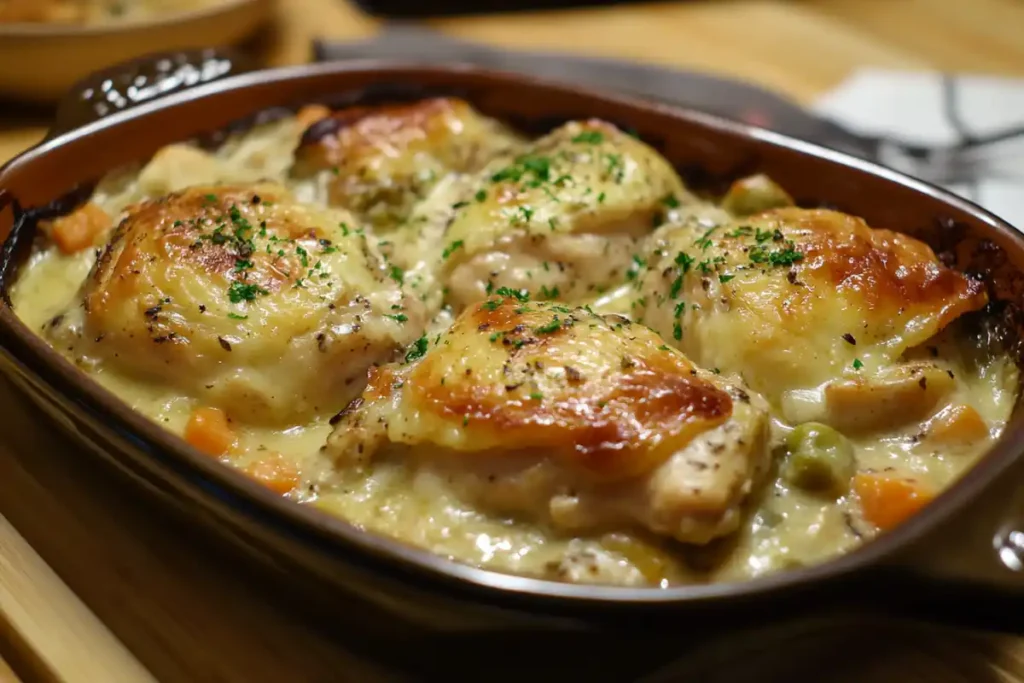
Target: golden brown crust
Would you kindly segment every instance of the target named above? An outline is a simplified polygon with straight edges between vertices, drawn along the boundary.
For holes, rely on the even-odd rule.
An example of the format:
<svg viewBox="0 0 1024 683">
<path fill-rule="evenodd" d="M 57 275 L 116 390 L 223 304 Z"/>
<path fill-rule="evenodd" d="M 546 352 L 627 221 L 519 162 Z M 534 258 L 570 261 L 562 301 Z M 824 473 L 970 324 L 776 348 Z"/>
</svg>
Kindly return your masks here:
<svg viewBox="0 0 1024 683">
<path fill-rule="evenodd" d="M 84 362 L 108 363 L 127 373 L 174 386 L 242 420 L 286 422 L 323 409 L 331 410 L 361 389 L 367 366 L 387 359 L 422 332 L 426 314 L 421 302 L 406 295 L 389 271 L 388 264 L 349 213 L 318 209 L 296 202 L 284 187 L 268 184 L 197 187 L 131 206 L 95 265 L 81 292 L 81 306 L 73 306 L 49 332 Z"/>
<path fill-rule="evenodd" d="M 407 351 L 406 362 L 372 369 L 369 387 L 333 421 L 334 430 L 324 450 L 337 464 L 341 478 L 374 469 L 369 464 L 401 461 L 409 470 L 445 480 L 455 496 L 498 515 L 539 521 L 565 532 L 639 529 L 701 544 L 738 528 L 743 503 L 768 467 L 766 403 L 738 383 L 699 369 L 647 328 L 616 316 L 600 316 L 580 307 L 522 301 L 523 297 L 505 293 L 465 310 L 446 333 L 421 340 Z"/>
<path fill-rule="evenodd" d="M 407 379 L 417 405 L 441 419 L 458 424 L 465 422 L 468 431 L 496 434 L 517 448 L 539 448 L 602 477 L 633 476 L 649 470 L 696 433 L 713 427 L 730 417 L 732 405 L 729 395 L 698 374 L 697 369 L 680 354 L 668 348 L 648 329 L 622 322 L 612 323 L 578 309 L 532 303 L 525 305 L 506 299 L 495 306 L 493 299 L 470 310 L 456 322 L 441 347 L 429 354 Z M 476 363 L 469 374 L 448 374 L 453 357 L 473 357 Z M 583 351 L 579 326 L 585 328 L 587 351 Z M 487 347 L 485 354 L 477 348 L 482 336 Z"/>
<path fill-rule="evenodd" d="M 263 230 L 280 239 L 294 240 L 311 245 L 329 237 L 321 227 L 300 224 L 292 214 L 273 210 L 273 205 L 287 197 L 280 189 L 270 185 L 252 187 L 194 188 L 128 207 L 128 215 L 117 228 L 92 274 L 94 287 L 86 299 L 86 310 L 102 314 L 108 300 L 124 298 L 136 287 L 135 283 L 156 254 L 177 268 L 224 277 L 226 289 L 234 283 L 255 286 L 266 292 L 276 292 L 286 285 L 293 285 L 306 273 L 297 250 L 257 249 L 246 242 Z M 239 228 L 247 230 L 244 239 L 234 239 Z M 235 267 L 242 260 L 252 265 L 243 269 Z"/>
<path fill-rule="evenodd" d="M 905 310 L 919 308 L 937 311 L 936 325 L 940 329 L 964 313 L 982 308 L 987 302 L 984 285 L 944 266 L 926 244 L 907 235 L 883 229 L 871 229 L 863 219 L 834 211 L 787 208 L 766 212 L 760 216 L 770 228 L 776 227 L 799 245 L 804 257 L 796 270 L 818 272 L 838 290 L 856 292 L 868 310 L 884 308 Z"/>
<path fill-rule="evenodd" d="M 789 390 L 813 388 L 848 375 L 868 375 L 899 360 L 904 352 L 931 339 L 959 316 L 982 308 L 988 300 L 982 284 L 944 266 L 927 245 L 909 236 L 869 227 L 863 220 L 834 211 L 781 208 L 743 218 L 713 217 L 714 223 L 685 223 L 663 226 L 649 243 L 636 302 L 640 318 L 701 365 L 739 374 L 755 389 L 775 401 Z"/>
<path fill-rule="evenodd" d="M 497 153 L 513 145 L 516 139 L 498 123 L 479 114 L 465 101 L 452 98 L 433 98 L 406 104 L 352 107 L 337 111 L 311 125 L 296 151 L 295 173 L 303 177 L 321 171 L 331 171 L 333 175 L 328 182 L 328 198 L 331 203 L 361 213 L 378 225 L 405 217 L 415 201 L 420 198 L 444 175 L 451 172 L 468 172 L 480 167 Z"/>
<path fill-rule="evenodd" d="M 396 150 L 400 153 L 420 144 L 442 149 L 446 146 L 458 120 L 468 115 L 472 110 L 466 102 L 457 99 L 436 98 L 405 104 L 352 107 L 333 112 L 310 123 L 315 123 L 329 118 L 331 123 L 327 124 L 334 132 L 314 139 L 304 138 L 300 144 L 298 154 L 304 164 L 321 169 L 336 167 L 350 169 L 358 167 L 368 157 L 375 157 L 384 149 Z"/>
</svg>

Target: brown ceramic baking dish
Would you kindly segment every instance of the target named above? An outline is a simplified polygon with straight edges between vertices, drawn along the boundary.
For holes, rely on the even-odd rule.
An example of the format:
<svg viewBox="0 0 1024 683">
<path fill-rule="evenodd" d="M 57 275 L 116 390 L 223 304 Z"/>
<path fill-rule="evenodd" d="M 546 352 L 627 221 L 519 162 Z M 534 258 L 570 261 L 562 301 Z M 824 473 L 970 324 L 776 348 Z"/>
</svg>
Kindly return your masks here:
<svg viewBox="0 0 1024 683">
<path fill-rule="evenodd" d="M 984 458 L 921 514 L 866 546 L 834 561 L 742 583 L 655 589 L 583 586 L 506 575 L 457 564 L 388 539 L 364 533 L 342 521 L 286 501 L 205 456 L 124 405 L 63 360 L 15 317 L 6 294 L 39 218 L 60 210 L 70 195 L 111 168 L 147 156 L 170 142 L 214 133 L 260 112 L 315 101 L 336 103 L 390 100 L 441 93 L 463 96 L 484 112 L 530 130 L 571 118 L 600 117 L 632 129 L 673 162 L 691 184 L 713 188 L 752 171 L 768 173 L 805 205 L 829 205 L 928 240 L 947 262 L 987 282 L 993 302 L 985 315 L 1019 359 L 1024 323 L 1024 236 L 996 217 L 944 191 L 869 163 L 769 132 L 698 113 L 462 66 L 428 67 L 371 63 L 322 64 L 236 75 L 185 89 L 174 77 L 175 64 L 220 57 L 208 53 L 133 62 L 83 84 L 59 112 L 57 127 L 46 140 L 0 169 L 0 229 L 7 242 L 0 270 L 5 297 L 0 313 L 3 371 L 37 404 L 92 452 L 245 552 L 245 561 L 273 566 L 285 581 L 315 589 L 318 603 L 337 606 L 355 595 L 397 623 L 426 625 L 435 630 L 541 629 L 581 632 L 669 633 L 675 638 L 736 631 L 801 615 L 852 608 L 904 613 L 1024 631 L 1024 406 L 1018 405 L 1005 433 Z M 160 97 L 124 96 L 119 84 L 138 83 L 141 76 Z"/>
</svg>

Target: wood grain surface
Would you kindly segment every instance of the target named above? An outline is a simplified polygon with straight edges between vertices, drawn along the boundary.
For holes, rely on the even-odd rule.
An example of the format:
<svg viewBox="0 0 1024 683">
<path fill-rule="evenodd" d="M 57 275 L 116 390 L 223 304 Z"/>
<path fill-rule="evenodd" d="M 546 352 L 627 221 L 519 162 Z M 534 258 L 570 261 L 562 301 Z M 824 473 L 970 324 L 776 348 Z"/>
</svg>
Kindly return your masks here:
<svg viewBox="0 0 1024 683">
<path fill-rule="evenodd" d="M 0 658 L 0 683 L 20 683 L 20 679 L 14 672 L 6 662 L 6 661 Z"/>
<path fill-rule="evenodd" d="M 108 472 L 98 471 L 4 384 L 0 386 L 0 590 L 0 683 L 21 680 L 102 682 L 159 680 L 172 682 L 389 681 L 404 677 L 359 654 L 358 640 L 305 618 L 305 609 L 247 579 L 206 539 L 197 538 L 178 520 L 163 514 Z M 452 35 L 510 47 L 557 49 L 700 69 L 758 82 L 805 103 L 838 83 L 856 67 L 869 65 L 898 69 L 932 68 L 1024 76 L 1024 1 L 1007 0 L 692 0 L 683 2 L 431 20 L 427 24 Z M 1013 638 L 957 633 L 920 626 L 878 623 L 851 625 L 739 657 L 700 680 L 940 683 L 953 682 L 992 683 L 1024 680 L 1024 642 Z M 373 34 L 380 22 L 339 0 L 280 0 L 277 20 L 251 44 L 270 66 L 308 61 L 312 37 L 355 38 Z M 41 139 L 51 113 L 4 104 L 0 109 L 0 161 Z M 669 670 L 661 680 L 681 680 Z"/>
</svg>

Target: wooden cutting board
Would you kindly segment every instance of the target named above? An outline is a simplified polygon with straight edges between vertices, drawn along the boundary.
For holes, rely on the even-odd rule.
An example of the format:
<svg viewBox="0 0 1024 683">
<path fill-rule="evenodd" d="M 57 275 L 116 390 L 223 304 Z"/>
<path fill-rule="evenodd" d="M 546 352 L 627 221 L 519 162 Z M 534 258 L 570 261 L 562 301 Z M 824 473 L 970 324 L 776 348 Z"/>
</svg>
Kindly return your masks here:
<svg viewBox="0 0 1024 683">
<path fill-rule="evenodd" d="M 261 582 L 248 579 L 230 557 L 83 456 L 73 445 L 0 383 L 0 667 L 0 683 L 17 680 L 104 683 L 144 681 L 253 683 L 408 680 L 385 664 L 360 655 L 358 635 L 343 636 L 307 618 L 302 604 L 291 603 Z M 755 81 L 806 103 L 861 65 L 977 71 L 1024 76 L 1024 5 L 1016 0 L 695 0 L 669 4 L 632 4 L 601 8 L 430 21 L 428 25 L 453 35 L 510 47 L 558 49 L 700 69 Z M 934 626 L 876 621 L 832 625 L 782 641 L 749 645 L 693 678 L 668 670 L 660 680 L 751 682 L 1007 683 L 1024 680 L 1024 640 L 949 631 Z M 311 38 L 355 38 L 370 35 L 379 23 L 338 0 L 281 0 L 275 25 L 256 41 L 270 65 L 308 61 Z M 5 106 L 0 109 L 0 161 L 40 139 L 50 114 Z M 453 678 L 480 680 L 487 673 L 459 671 L 453 662 Z"/>
</svg>

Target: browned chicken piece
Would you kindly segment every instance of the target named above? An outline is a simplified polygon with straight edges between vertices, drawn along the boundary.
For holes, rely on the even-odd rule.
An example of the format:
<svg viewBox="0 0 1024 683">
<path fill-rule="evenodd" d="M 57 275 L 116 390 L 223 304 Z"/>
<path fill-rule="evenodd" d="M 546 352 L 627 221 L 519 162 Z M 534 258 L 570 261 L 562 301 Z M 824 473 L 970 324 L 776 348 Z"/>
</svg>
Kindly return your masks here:
<svg viewBox="0 0 1024 683">
<path fill-rule="evenodd" d="M 127 208 L 127 216 L 113 233 L 70 309 L 53 320 L 45 333 L 59 345 L 65 345 L 80 362 L 174 387 L 208 405 L 224 409 L 236 420 L 284 424 L 340 407 L 361 389 L 368 366 L 386 360 L 421 333 L 425 317 L 419 300 L 406 296 L 375 247 L 349 214 L 298 204 L 281 186 L 265 185 L 198 187 Z"/>
<path fill-rule="evenodd" d="M 477 112 L 462 99 L 436 98 L 405 104 L 351 107 L 318 119 L 308 128 L 297 149 L 293 174 L 301 179 L 320 174 L 326 186 L 326 198 L 330 204 L 353 211 L 376 227 L 394 227 L 408 217 L 413 205 L 419 201 L 447 174 L 476 171 L 496 156 L 514 149 L 521 143 L 518 137 L 502 124 Z"/>
<path fill-rule="evenodd" d="M 457 203 L 440 240 L 440 278 L 449 291 L 449 301 L 457 310 L 479 301 L 494 289 L 504 287 L 530 291 L 534 297 L 580 304 L 593 300 L 604 290 L 624 283 L 647 236 L 670 208 L 694 201 L 670 164 L 651 147 L 604 121 L 571 121 L 532 143 L 523 154 L 512 160 L 497 160 L 477 175 L 462 202 Z"/>
<path fill-rule="evenodd" d="M 700 364 L 738 375 L 782 409 L 791 421 L 822 420 L 844 429 L 890 428 L 896 420 L 919 420 L 937 408 L 954 385 L 942 364 L 922 361 L 899 367 L 905 352 L 928 341 L 964 313 L 980 309 L 987 301 L 983 285 L 944 266 L 926 244 L 906 235 L 869 227 L 863 220 L 835 211 L 781 208 L 738 219 L 724 215 L 720 220 L 667 225 L 658 231 L 648 245 L 643 273 L 637 278 L 639 318 Z"/>
<path fill-rule="evenodd" d="M 372 369 L 368 389 L 341 414 L 325 449 L 335 460 L 341 477 L 371 471 L 376 460 L 389 459 L 440 473 L 460 498 L 490 513 L 538 521 L 570 533 L 637 529 L 691 543 L 705 543 L 737 529 L 743 504 L 765 470 L 767 415 L 763 400 L 740 385 L 700 369 L 647 328 L 617 316 L 601 317 L 583 309 L 548 303 L 526 303 L 509 297 L 493 298 L 467 309 L 448 332 L 433 339 L 423 338 L 408 351 L 405 362 Z"/>
</svg>

